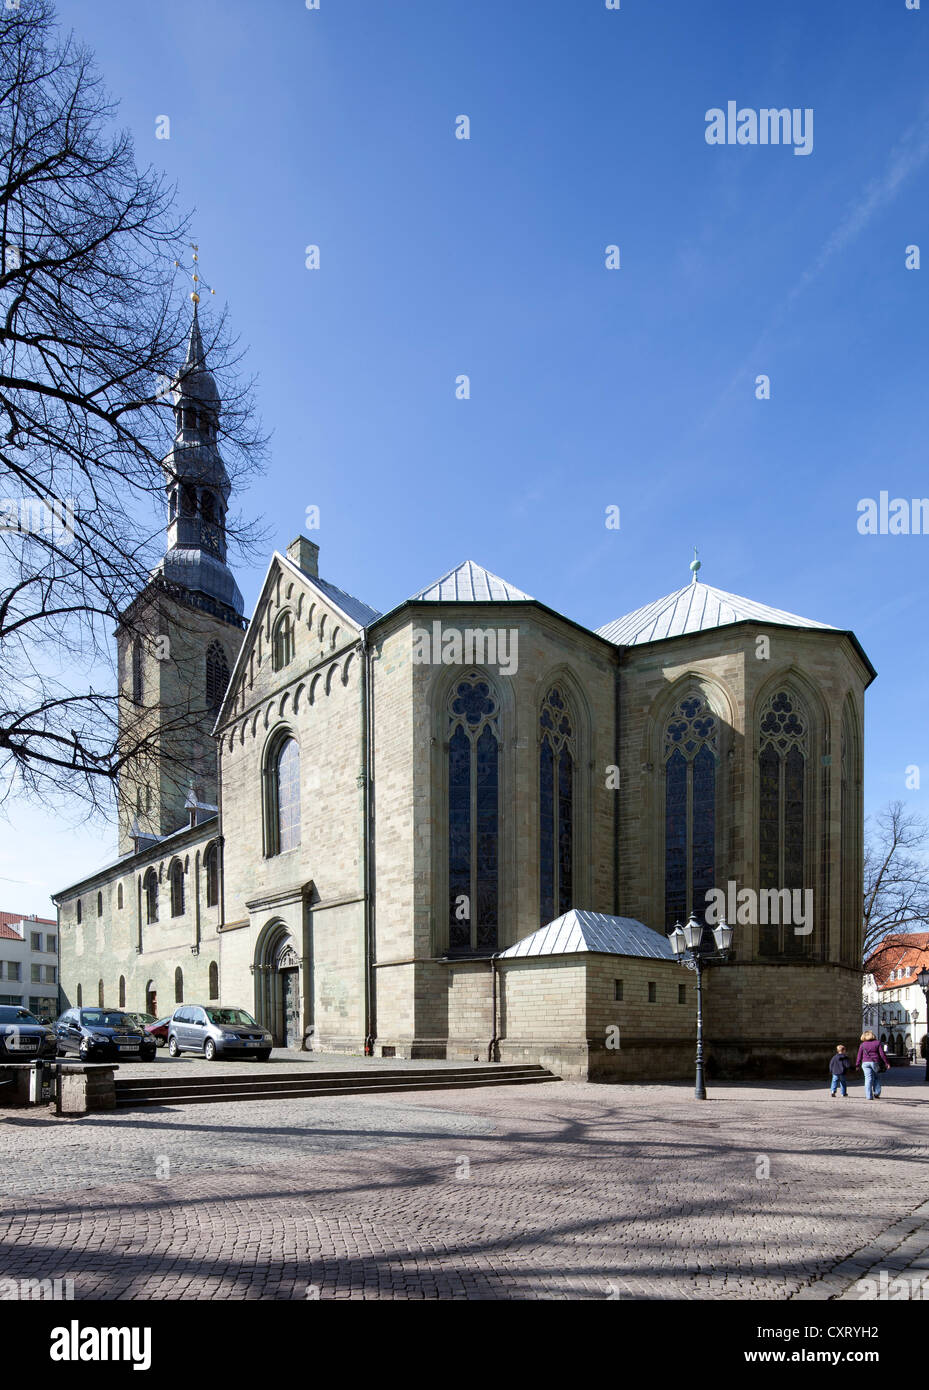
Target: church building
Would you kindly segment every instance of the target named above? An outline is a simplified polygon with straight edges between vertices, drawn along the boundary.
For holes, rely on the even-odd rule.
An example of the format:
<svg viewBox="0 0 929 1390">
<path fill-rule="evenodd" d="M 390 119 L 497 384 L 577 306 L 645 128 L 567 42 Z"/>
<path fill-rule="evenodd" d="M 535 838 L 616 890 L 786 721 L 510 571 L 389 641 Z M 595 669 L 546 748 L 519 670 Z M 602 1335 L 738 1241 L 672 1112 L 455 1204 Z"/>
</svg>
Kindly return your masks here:
<svg viewBox="0 0 929 1390">
<path fill-rule="evenodd" d="M 705 1023 L 711 1076 L 789 1075 L 821 1070 L 839 1040 L 851 1045 L 860 1033 L 863 699 L 875 673 L 854 634 L 721 591 L 697 578 L 650 604 L 590 630 L 468 560 L 384 614 L 319 575 L 319 547 L 303 535 L 272 557 L 250 620 L 227 562 L 224 523 L 230 487 L 217 442 L 221 404 L 205 359 L 195 312 L 186 361 L 175 383 L 176 442 L 166 461 L 167 551 L 118 636 L 122 728 L 145 747 L 120 785 L 118 859 L 58 894 L 62 989 L 72 1004 L 97 1002 L 164 1015 L 181 1003 L 240 1005 L 271 1030 L 277 1046 L 380 1056 L 541 1062 L 564 1077 L 640 1081 L 693 1075 L 696 980 L 673 958 L 667 932 L 693 913 L 702 921 L 713 894 L 735 907 L 733 959 L 705 972 Z"/>
</svg>

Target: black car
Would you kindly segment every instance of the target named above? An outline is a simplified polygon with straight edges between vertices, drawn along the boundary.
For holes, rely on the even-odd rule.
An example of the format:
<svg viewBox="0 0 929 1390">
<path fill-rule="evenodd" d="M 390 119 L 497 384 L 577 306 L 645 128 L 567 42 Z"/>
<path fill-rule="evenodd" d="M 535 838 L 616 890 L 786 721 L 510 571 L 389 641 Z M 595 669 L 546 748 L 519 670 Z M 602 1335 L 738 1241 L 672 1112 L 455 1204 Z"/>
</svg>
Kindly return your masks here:
<svg viewBox="0 0 929 1390">
<path fill-rule="evenodd" d="M 63 1056 L 75 1056 L 84 1061 L 137 1060 L 152 1061 L 156 1053 L 155 1044 L 132 1020 L 124 1011 L 101 1008 L 83 1007 L 68 1010 L 60 1017 L 56 1026 L 58 1055 Z"/>
<path fill-rule="evenodd" d="M 55 1057 L 57 1048 L 57 1038 L 54 1030 L 43 1024 L 24 1007 L 12 1005 L 0 1005 L 0 1056 L 10 1061 L 26 1061 L 38 1057 Z"/>
</svg>

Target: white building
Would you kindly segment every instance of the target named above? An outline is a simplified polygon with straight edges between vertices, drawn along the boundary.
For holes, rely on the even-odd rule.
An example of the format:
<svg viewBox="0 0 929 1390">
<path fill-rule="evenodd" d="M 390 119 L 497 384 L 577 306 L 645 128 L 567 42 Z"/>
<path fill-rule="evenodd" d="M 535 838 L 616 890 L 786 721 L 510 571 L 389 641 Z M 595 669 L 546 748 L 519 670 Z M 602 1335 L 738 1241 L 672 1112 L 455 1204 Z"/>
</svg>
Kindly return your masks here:
<svg viewBox="0 0 929 1390">
<path fill-rule="evenodd" d="M 56 1018 L 59 1012 L 59 941 L 57 923 L 53 920 L 0 911 L 0 1004 L 21 1005 L 40 1018 Z"/>
<path fill-rule="evenodd" d="M 922 1056 L 923 1041 L 927 1035 L 926 999 L 916 980 L 920 971 L 929 968 L 929 932 L 891 935 L 885 939 L 867 961 L 863 987 L 863 1028 L 873 1030 L 888 1050 L 899 1053 L 915 1051 L 917 1058 Z"/>
</svg>

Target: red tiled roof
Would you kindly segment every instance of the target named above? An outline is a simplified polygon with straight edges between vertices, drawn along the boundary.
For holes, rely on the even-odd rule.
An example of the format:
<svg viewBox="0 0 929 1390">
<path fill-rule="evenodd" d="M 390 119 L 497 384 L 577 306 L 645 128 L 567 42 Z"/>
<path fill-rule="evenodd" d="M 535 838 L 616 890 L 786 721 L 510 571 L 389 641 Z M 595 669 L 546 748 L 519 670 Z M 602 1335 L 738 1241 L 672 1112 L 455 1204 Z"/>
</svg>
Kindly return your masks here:
<svg viewBox="0 0 929 1390">
<path fill-rule="evenodd" d="M 0 939 L 9 939 L 21 942 L 24 938 L 21 934 L 5 923 L 0 923 Z"/>
<path fill-rule="evenodd" d="M 864 964 L 866 971 L 873 975 L 877 989 L 897 988 L 915 982 L 916 975 L 924 968 L 929 968 L 929 932 L 893 934 L 885 938 Z M 910 973 L 902 978 L 890 979 L 891 971 L 909 968 Z"/>
<path fill-rule="evenodd" d="M 54 919 L 46 919 L 35 917 L 31 917 L 27 914 L 17 913 L 0 910 L 0 926 L 17 924 L 23 921 L 31 922 L 41 926 L 53 926 L 58 925 Z"/>
</svg>

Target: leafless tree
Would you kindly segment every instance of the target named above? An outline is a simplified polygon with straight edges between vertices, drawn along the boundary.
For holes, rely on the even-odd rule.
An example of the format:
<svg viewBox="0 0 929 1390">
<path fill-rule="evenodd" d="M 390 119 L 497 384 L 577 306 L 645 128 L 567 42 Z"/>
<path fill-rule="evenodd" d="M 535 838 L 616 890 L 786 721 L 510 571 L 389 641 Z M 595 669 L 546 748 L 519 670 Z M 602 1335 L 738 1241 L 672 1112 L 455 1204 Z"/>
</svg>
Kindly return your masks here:
<svg viewBox="0 0 929 1390">
<path fill-rule="evenodd" d="M 118 738 L 112 636 L 115 626 L 133 621 L 131 602 L 148 581 L 158 551 L 166 478 L 162 467 L 174 426 L 166 384 L 178 373 L 190 320 L 190 306 L 179 290 L 178 257 L 187 244 L 188 218 L 175 213 L 175 192 L 155 170 L 137 168 L 131 138 L 112 124 L 115 112 L 86 49 L 58 32 L 50 0 L 23 0 L 19 8 L 0 8 L 0 798 L 26 790 L 48 801 L 76 795 L 102 805 L 127 761 L 145 750 Z M 233 483 L 261 465 L 265 446 L 255 421 L 250 385 L 236 379 L 240 358 L 220 313 L 208 335 L 207 356 L 222 393 L 221 448 Z M 228 532 L 242 545 L 255 544 L 255 534 L 233 517 Z"/>
<path fill-rule="evenodd" d="M 874 817 L 867 827 L 864 860 L 864 952 L 866 960 L 885 937 L 893 933 L 923 931 L 929 926 L 929 870 L 925 858 L 926 847 L 929 842 L 929 827 L 924 819 L 907 811 L 902 802 L 894 801 Z"/>
</svg>

